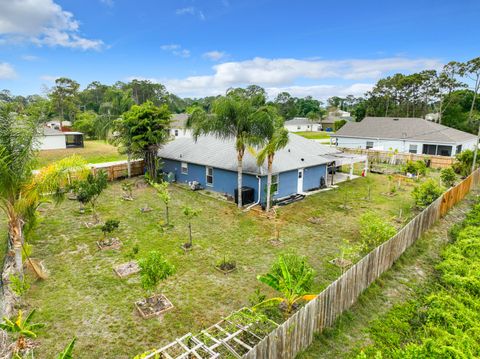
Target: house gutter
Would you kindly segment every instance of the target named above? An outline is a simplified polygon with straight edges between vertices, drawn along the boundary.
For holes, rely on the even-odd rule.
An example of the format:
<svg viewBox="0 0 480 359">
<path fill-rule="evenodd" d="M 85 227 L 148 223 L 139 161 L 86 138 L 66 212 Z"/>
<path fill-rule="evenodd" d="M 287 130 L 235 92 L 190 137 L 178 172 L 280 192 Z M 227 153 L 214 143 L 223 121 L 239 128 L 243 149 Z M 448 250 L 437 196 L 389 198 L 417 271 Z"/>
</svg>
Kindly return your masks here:
<svg viewBox="0 0 480 359">
<path fill-rule="evenodd" d="M 252 208 L 260 203 L 261 199 L 261 177 L 257 175 L 256 174 L 256 178 L 258 179 L 258 200 L 254 203 L 250 205 L 246 208 L 242 211 L 244 212 L 246 212 L 248 211 Z"/>
</svg>

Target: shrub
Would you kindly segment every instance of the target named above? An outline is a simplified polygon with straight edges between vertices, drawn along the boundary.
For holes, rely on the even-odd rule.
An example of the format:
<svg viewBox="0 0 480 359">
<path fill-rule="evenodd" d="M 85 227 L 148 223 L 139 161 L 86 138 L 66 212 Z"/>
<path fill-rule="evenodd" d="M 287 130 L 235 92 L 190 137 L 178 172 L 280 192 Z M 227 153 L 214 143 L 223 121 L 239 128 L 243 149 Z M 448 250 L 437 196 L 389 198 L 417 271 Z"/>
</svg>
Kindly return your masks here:
<svg viewBox="0 0 480 359">
<path fill-rule="evenodd" d="M 97 219 L 95 211 L 96 202 L 103 190 L 107 188 L 107 176 L 104 171 L 100 171 L 95 174 L 89 173 L 85 180 L 77 181 L 73 186 L 73 191 L 76 195 L 78 201 L 84 205 L 90 204 L 94 215 L 94 218 Z"/>
<path fill-rule="evenodd" d="M 157 251 L 150 251 L 145 258 L 139 260 L 141 282 L 142 287 L 148 294 L 155 290 L 159 282 L 174 274 L 176 270 L 175 266 L 171 264 Z"/>
<path fill-rule="evenodd" d="M 456 173 L 461 175 L 463 177 L 467 177 L 470 173 L 473 162 L 474 152 L 471 150 L 466 150 L 456 155 L 456 160 L 457 160 L 452 166 L 452 167 Z"/>
<path fill-rule="evenodd" d="M 394 226 L 388 223 L 383 219 L 377 215 L 372 212 L 367 212 L 361 216 L 360 221 L 360 235 L 362 251 L 367 252 L 384 242 L 393 236 L 397 232 Z"/>
<path fill-rule="evenodd" d="M 15 275 L 11 275 L 9 278 L 10 282 L 10 287 L 13 292 L 18 296 L 20 297 L 24 295 L 29 289 L 30 288 L 30 284 L 26 278 L 27 277 L 19 278 L 21 277 Z"/>
<path fill-rule="evenodd" d="M 409 160 L 410 161 L 407 161 L 403 168 L 403 172 L 406 174 L 408 173 L 416 175 L 426 175 L 427 169 L 425 162 L 420 160 L 414 162 Z"/>
<path fill-rule="evenodd" d="M 441 170 L 440 178 L 441 178 L 443 184 L 447 187 L 453 187 L 455 183 L 456 177 L 455 171 L 450 167 L 449 167 Z"/>
<path fill-rule="evenodd" d="M 105 224 L 101 226 L 101 231 L 103 232 L 104 236 L 111 233 L 117 229 L 119 226 L 120 222 L 121 221 L 117 220 L 110 219 L 106 221 Z"/>
<path fill-rule="evenodd" d="M 412 196 L 414 200 L 416 205 L 421 208 L 427 207 L 429 205 L 434 202 L 437 198 L 441 196 L 443 192 L 443 189 L 433 179 L 429 179 L 418 186 L 416 186 L 412 192 Z"/>
</svg>

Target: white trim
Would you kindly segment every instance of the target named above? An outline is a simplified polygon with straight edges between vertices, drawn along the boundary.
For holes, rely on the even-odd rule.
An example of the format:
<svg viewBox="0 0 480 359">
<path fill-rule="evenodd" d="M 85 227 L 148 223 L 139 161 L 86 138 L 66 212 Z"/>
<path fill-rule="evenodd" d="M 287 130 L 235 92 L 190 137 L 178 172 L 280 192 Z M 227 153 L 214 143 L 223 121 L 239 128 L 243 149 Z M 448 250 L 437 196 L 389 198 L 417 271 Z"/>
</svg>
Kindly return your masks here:
<svg viewBox="0 0 480 359">
<path fill-rule="evenodd" d="M 188 163 L 186 162 L 181 162 L 181 174 L 186 175 L 188 175 Z"/>
</svg>

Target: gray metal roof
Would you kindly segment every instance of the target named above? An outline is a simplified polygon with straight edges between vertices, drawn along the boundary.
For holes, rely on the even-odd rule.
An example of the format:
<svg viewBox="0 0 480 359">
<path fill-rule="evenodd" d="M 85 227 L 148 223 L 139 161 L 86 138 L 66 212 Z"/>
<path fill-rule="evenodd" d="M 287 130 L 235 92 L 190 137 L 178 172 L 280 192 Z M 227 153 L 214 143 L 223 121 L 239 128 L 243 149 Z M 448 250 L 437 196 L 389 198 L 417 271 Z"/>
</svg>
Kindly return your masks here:
<svg viewBox="0 0 480 359">
<path fill-rule="evenodd" d="M 46 126 L 42 128 L 43 135 L 46 136 L 63 136 L 66 135 L 62 132 L 58 130 L 48 127 L 47 128 Z"/>
<path fill-rule="evenodd" d="M 186 123 L 188 119 L 189 115 L 185 113 L 180 113 L 182 114 L 172 114 L 171 118 L 171 122 L 170 127 L 173 128 L 184 128 L 186 127 Z"/>
<path fill-rule="evenodd" d="M 285 125 L 311 125 L 317 123 L 317 121 L 312 121 L 307 118 L 301 117 L 296 117 L 292 119 L 291 120 L 285 121 Z"/>
<path fill-rule="evenodd" d="M 332 136 L 335 137 L 350 137 L 376 139 L 387 139 L 417 141 L 454 144 L 466 141 L 475 140 L 476 136 L 466 132 L 461 131 L 436 123 L 419 118 L 374 117 L 366 117 L 360 122 L 350 122 L 345 125 Z"/>
<path fill-rule="evenodd" d="M 188 137 L 175 139 L 164 146 L 158 153 L 161 158 L 174 160 L 220 168 L 236 172 L 237 168 L 237 157 L 234 139 L 219 139 L 213 136 L 201 136 L 196 141 L 192 138 Z M 287 147 L 277 152 L 273 164 L 273 173 L 277 173 L 324 164 L 335 160 L 333 156 L 340 154 L 341 152 L 335 148 L 319 144 L 318 142 L 290 133 L 289 136 L 290 140 Z M 266 164 L 258 167 L 254 155 L 247 150 L 244 157 L 243 164 L 243 172 L 258 175 L 265 175 L 268 173 Z"/>
</svg>

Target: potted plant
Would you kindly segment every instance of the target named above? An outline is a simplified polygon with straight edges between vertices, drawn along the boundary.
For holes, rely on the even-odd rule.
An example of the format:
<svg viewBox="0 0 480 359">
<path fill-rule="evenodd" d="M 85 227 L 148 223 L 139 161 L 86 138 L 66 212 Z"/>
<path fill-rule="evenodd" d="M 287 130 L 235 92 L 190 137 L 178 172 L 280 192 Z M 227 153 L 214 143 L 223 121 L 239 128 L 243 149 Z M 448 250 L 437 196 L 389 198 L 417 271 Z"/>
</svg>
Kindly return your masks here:
<svg viewBox="0 0 480 359">
<path fill-rule="evenodd" d="M 185 251 L 191 250 L 193 246 L 192 237 L 192 231 L 191 220 L 199 215 L 201 211 L 199 210 L 194 209 L 188 206 L 184 206 L 182 209 L 182 212 L 186 218 L 188 223 L 189 235 L 189 241 L 183 244 L 182 247 Z"/>
<path fill-rule="evenodd" d="M 103 233 L 103 239 L 99 241 L 97 241 L 97 245 L 98 245 L 100 249 L 117 249 L 121 246 L 121 242 L 118 238 L 106 237 L 108 236 L 115 231 L 119 226 L 120 222 L 121 221 L 117 220 L 110 219 L 105 222 L 105 224 L 101 226 L 101 230 Z"/>
<path fill-rule="evenodd" d="M 145 292 L 145 298 L 136 302 L 135 305 L 140 314 L 144 318 L 148 318 L 162 314 L 167 311 L 173 309 L 172 303 L 168 300 L 164 294 L 154 294 L 154 292 L 161 280 L 163 280 L 172 275 L 176 272 L 176 268 L 171 264 L 157 251 L 150 251 L 147 256 L 139 261 L 141 285 Z"/>
<path fill-rule="evenodd" d="M 230 258 L 224 255 L 222 259 L 216 263 L 215 268 L 219 271 L 225 274 L 231 273 L 237 269 L 236 262 Z"/>
</svg>

